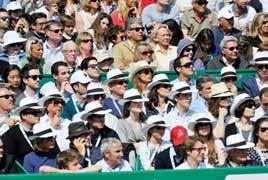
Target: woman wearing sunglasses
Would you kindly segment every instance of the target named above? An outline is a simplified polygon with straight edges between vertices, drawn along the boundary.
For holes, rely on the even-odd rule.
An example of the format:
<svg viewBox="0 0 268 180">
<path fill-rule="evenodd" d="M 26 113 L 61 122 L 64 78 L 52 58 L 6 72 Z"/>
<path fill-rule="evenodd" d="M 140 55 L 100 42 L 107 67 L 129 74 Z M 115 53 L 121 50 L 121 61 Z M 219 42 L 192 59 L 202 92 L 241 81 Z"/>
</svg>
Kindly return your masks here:
<svg viewBox="0 0 268 180">
<path fill-rule="evenodd" d="M 229 113 L 229 109 L 232 103 L 233 95 L 229 90 L 225 84 L 221 82 L 222 83 L 218 83 L 211 86 L 211 98 L 208 103 L 208 110 L 215 119 L 216 119 L 217 123 L 213 131 L 214 137 L 217 138 L 223 138 L 224 136 L 225 125 L 228 124 L 230 118 Z"/>
<path fill-rule="evenodd" d="M 224 150 L 224 146 L 222 141 L 218 139 L 215 139 L 213 135 L 213 130 L 215 127 L 217 123 L 217 121 L 207 113 L 197 113 L 196 115 L 192 117 L 188 125 L 188 127 L 194 134 L 196 136 L 203 140 L 204 144 L 206 148 L 205 157 L 204 161 L 209 164 L 213 166 L 220 166 L 224 164 L 225 162 L 226 156 Z"/>
<path fill-rule="evenodd" d="M 256 147 L 249 149 L 249 153 L 248 153 L 251 160 L 256 161 L 261 165 L 263 166 L 267 166 L 268 164 L 268 123 L 268 116 L 264 116 L 260 118 L 255 122 L 255 124 L 253 134 L 253 140 L 255 144 L 255 146 Z"/>
<path fill-rule="evenodd" d="M 148 64 L 152 64 L 152 63 L 154 64 L 155 55 L 151 45 L 148 43 L 143 41 L 141 42 L 140 42 L 136 45 L 134 57 L 134 62 L 139 62 L 137 61 L 143 60 L 147 61 Z"/>
<path fill-rule="evenodd" d="M 236 70 L 231 66 L 226 66 L 221 69 L 221 72 L 220 81 L 224 83 L 233 94 L 233 96 L 236 96 L 237 95 L 239 90 L 238 89 L 236 85 L 236 81 L 238 77 L 237 78 Z"/>
<path fill-rule="evenodd" d="M 231 115 L 238 119 L 237 121 L 230 124 L 226 125 L 225 130 L 225 140 L 228 136 L 239 133 L 243 135 L 244 139 L 249 142 L 253 142 L 253 138 L 254 124 L 250 119 L 255 116 L 255 112 L 256 104 L 253 98 L 251 98 L 248 94 L 244 93 L 239 95 L 234 98 L 234 101 L 230 109 L 230 111 Z"/>
</svg>

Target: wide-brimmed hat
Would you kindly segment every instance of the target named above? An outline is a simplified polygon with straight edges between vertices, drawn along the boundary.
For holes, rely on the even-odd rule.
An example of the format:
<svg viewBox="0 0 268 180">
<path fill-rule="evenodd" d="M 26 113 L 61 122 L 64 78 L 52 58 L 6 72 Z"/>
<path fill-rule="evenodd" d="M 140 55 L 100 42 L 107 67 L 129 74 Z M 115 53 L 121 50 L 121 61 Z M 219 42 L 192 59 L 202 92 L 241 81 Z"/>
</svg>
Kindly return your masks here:
<svg viewBox="0 0 268 180">
<path fill-rule="evenodd" d="M 48 83 L 46 84 L 40 89 L 40 93 L 42 96 L 39 101 L 39 104 L 42 106 L 44 106 L 45 102 L 51 99 L 61 99 L 64 103 L 64 100 L 61 95 L 59 91 L 54 87 L 53 86 L 51 87 Z"/>
<path fill-rule="evenodd" d="M 27 98 L 24 98 L 20 101 L 19 106 L 19 107 L 15 109 L 14 114 L 19 115 L 20 115 L 21 112 L 27 109 L 32 109 L 37 110 L 44 111 L 44 107 L 39 105 L 39 101 L 36 99 L 29 97 L 25 97 Z"/>
<path fill-rule="evenodd" d="M 3 39 L 3 48 L 4 48 L 9 45 L 12 44 L 18 43 L 22 43 L 26 41 L 27 39 L 20 37 L 19 33 L 18 33 L 15 31 L 8 31 L 4 34 Z"/>
<path fill-rule="evenodd" d="M 85 124 L 84 122 L 80 121 L 81 122 L 76 122 L 69 124 L 68 129 L 68 134 L 69 134 L 67 138 L 68 139 L 75 138 L 80 136 L 84 134 L 91 134 L 91 132 Z"/>
<path fill-rule="evenodd" d="M 231 115 L 232 115 L 236 117 L 237 117 L 236 112 L 235 114 L 236 109 L 242 105 L 244 103 L 248 101 L 251 101 L 255 103 L 254 99 L 249 96 L 249 95 L 245 93 L 241 93 L 243 94 L 240 94 L 234 97 L 234 100 L 231 106 L 230 111 Z"/>
<path fill-rule="evenodd" d="M 96 56 L 96 58 L 98 62 L 99 63 L 103 62 L 105 60 L 109 60 L 113 61 L 114 60 L 113 56 L 110 55 L 112 54 L 109 54 L 108 50 L 104 50 L 102 49 L 100 50 L 96 50 L 93 55 L 95 58 Z"/>
<path fill-rule="evenodd" d="M 255 53 L 253 58 L 254 64 L 268 64 L 268 52 L 266 51 L 259 51 Z"/>
<path fill-rule="evenodd" d="M 106 79 L 107 79 L 106 83 L 108 84 L 115 81 L 122 80 L 127 80 L 127 77 L 125 76 L 124 75 L 119 69 L 111 69 L 107 74 Z"/>
<path fill-rule="evenodd" d="M 146 121 L 146 125 L 142 128 L 142 132 L 143 132 L 146 137 L 147 135 L 149 130 L 154 127 L 168 127 L 165 123 L 165 122 L 161 116 L 159 115 L 153 115 L 149 117 Z"/>
<path fill-rule="evenodd" d="M 191 87 L 190 87 L 188 83 L 184 82 L 176 82 L 173 86 L 171 90 L 168 95 L 169 99 L 174 99 L 174 98 L 177 94 L 181 94 L 192 93 Z"/>
<path fill-rule="evenodd" d="M 51 128 L 49 124 L 45 123 L 38 123 L 33 126 L 33 135 L 28 138 L 31 140 L 33 140 L 37 138 L 45 138 L 54 137 L 56 136 L 56 132 Z"/>
<path fill-rule="evenodd" d="M 125 103 L 130 102 L 145 102 L 149 100 L 148 98 L 142 97 L 140 93 L 139 93 L 137 89 L 131 88 L 133 89 L 130 89 L 126 91 L 125 92 L 123 98 L 124 99 L 119 100 L 119 102 L 123 107 Z"/>
<path fill-rule="evenodd" d="M 86 96 L 96 95 L 105 94 L 103 87 L 100 83 L 96 83 L 92 82 L 89 84 L 88 83 L 87 89 L 87 93 L 81 97 L 88 97 Z"/>
<path fill-rule="evenodd" d="M 75 71 L 72 75 L 70 79 L 70 84 L 80 83 L 83 84 L 87 84 L 91 82 L 91 78 L 87 75 L 87 73 L 81 70 L 76 70 L 78 71 Z"/>
<path fill-rule="evenodd" d="M 22 10 L 22 7 L 20 3 L 16 1 L 12 1 L 11 3 L 10 1 L 8 5 L 7 3 L 7 8 L 6 6 L 7 11 L 13 11 L 18 10 Z"/>
<path fill-rule="evenodd" d="M 185 140 L 188 136 L 187 129 L 186 129 L 182 126 L 176 126 L 172 128 L 170 134 L 170 139 L 172 144 L 176 146 L 179 145 L 183 144 Z"/>
<path fill-rule="evenodd" d="M 220 78 L 222 79 L 228 77 L 233 77 L 237 78 L 236 70 L 235 70 L 233 66 L 225 66 L 227 67 L 223 67 L 221 70 L 220 75 L 221 73 Z"/>
<path fill-rule="evenodd" d="M 154 76 L 151 83 L 148 84 L 148 89 L 151 90 L 158 85 L 162 84 L 166 84 L 172 86 L 172 85 L 169 80 L 166 74 L 158 74 Z"/>
<path fill-rule="evenodd" d="M 153 71 L 157 68 L 155 66 L 149 65 L 147 61 L 143 60 L 139 61 L 135 63 L 133 63 L 131 67 L 129 69 L 129 78 L 132 82 L 134 76 L 139 72 L 145 69 L 152 69 Z"/>
<path fill-rule="evenodd" d="M 235 17 L 234 16 L 234 15 L 231 11 L 224 8 L 222 8 L 218 13 L 217 18 L 219 19 L 223 17 L 223 18 L 228 20 Z"/>
<path fill-rule="evenodd" d="M 211 87 L 211 98 L 224 97 L 234 96 L 233 95 L 231 91 L 230 93 L 230 91 L 224 82 L 220 82 L 220 83 L 213 84 Z"/>
<path fill-rule="evenodd" d="M 195 129 L 196 124 L 203 123 L 208 123 L 212 125 L 212 129 L 214 129 L 217 123 L 217 122 L 210 114 L 206 113 L 197 113 L 192 116 L 188 125 L 188 128 L 192 131 L 196 130 Z"/>
<path fill-rule="evenodd" d="M 105 110 L 102 105 L 98 102 L 97 101 L 93 101 L 93 102 L 88 103 L 86 106 L 84 111 L 82 112 L 81 113 L 81 119 L 83 120 L 87 120 L 88 117 L 92 115 L 105 115 L 111 112 L 113 110 L 109 109 Z"/>
<path fill-rule="evenodd" d="M 242 135 L 243 134 L 233 134 L 235 135 L 231 135 L 226 138 L 226 150 L 228 151 L 234 149 L 246 149 L 251 148 L 255 146 L 254 143 L 248 142 L 246 142 L 246 141 Z"/>
</svg>

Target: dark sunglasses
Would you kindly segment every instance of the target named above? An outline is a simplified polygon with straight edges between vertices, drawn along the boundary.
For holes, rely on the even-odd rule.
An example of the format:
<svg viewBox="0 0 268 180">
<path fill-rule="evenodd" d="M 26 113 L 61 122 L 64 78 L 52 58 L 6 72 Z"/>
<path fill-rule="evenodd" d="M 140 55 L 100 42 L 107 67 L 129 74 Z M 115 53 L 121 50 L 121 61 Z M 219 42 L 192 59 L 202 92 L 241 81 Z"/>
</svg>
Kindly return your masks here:
<svg viewBox="0 0 268 180">
<path fill-rule="evenodd" d="M 141 54 L 145 56 L 146 55 L 151 55 L 155 52 L 153 51 L 145 51 L 141 53 Z"/>
<path fill-rule="evenodd" d="M 185 64 L 180 66 L 181 67 L 183 67 L 188 68 L 193 67 L 193 63 L 191 62 L 189 62 Z"/>
<path fill-rule="evenodd" d="M 10 21 L 11 19 L 11 17 L 9 16 L 4 16 L 0 18 L 4 21 Z"/>
<path fill-rule="evenodd" d="M 89 67 L 87 68 L 97 69 L 98 68 L 98 64 L 92 64 L 87 66 Z"/>
<path fill-rule="evenodd" d="M 61 99 L 55 99 L 52 101 L 54 105 L 59 105 L 60 104 L 64 106 L 65 105 L 65 101 Z"/>
<path fill-rule="evenodd" d="M 91 0 L 91 2 L 100 2 L 100 0 Z"/>
<path fill-rule="evenodd" d="M 153 71 L 150 69 L 145 69 L 139 72 L 142 74 L 149 75 L 149 74 L 153 74 Z"/>
<path fill-rule="evenodd" d="M 194 51 L 194 48 L 192 48 L 188 47 L 183 50 L 186 52 Z"/>
<path fill-rule="evenodd" d="M 7 46 L 11 47 L 21 47 L 23 45 L 20 43 L 14 43 Z"/>
<path fill-rule="evenodd" d="M 224 47 L 230 51 L 238 50 L 238 46 L 235 46 L 227 48 L 226 47 Z"/>
<path fill-rule="evenodd" d="M 92 96 L 94 100 L 99 100 L 101 97 L 101 99 L 105 99 L 106 96 L 103 94 L 99 94 L 101 95 L 94 95 Z"/>
<path fill-rule="evenodd" d="M 227 82 L 232 81 L 233 81 L 233 82 L 237 80 L 237 78 L 235 77 L 227 77 L 223 78 L 223 81 Z"/>
<path fill-rule="evenodd" d="M 63 32 L 63 29 L 54 29 L 56 30 L 49 29 L 49 31 L 51 31 L 55 33 Z"/>
<path fill-rule="evenodd" d="M 242 50 L 246 49 L 250 46 L 246 44 L 242 44 L 238 45 L 238 47 L 241 51 Z"/>
<path fill-rule="evenodd" d="M 166 84 L 161 84 L 160 83 L 159 88 L 165 88 L 166 89 L 170 88 L 170 85 Z"/>
<path fill-rule="evenodd" d="M 245 103 L 245 107 L 250 108 L 256 107 L 256 103 L 251 101 Z"/>
<path fill-rule="evenodd" d="M 268 21 L 263 21 L 263 25 L 268 23 Z"/>
<path fill-rule="evenodd" d="M 8 100 L 8 99 L 12 98 L 10 99 L 14 99 L 14 95 L 10 95 L 6 94 L 8 95 L 1 95 L 0 98 L 4 98 Z"/>
<path fill-rule="evenodd" d="M 200 0 L 196 2 L 197 4 L 201 6 L 209 4 L 207 3 L 209 2 L 202 0 Z"/>
<path fill-rule="evenodd" d="M 268 127 L 260 127 L 259 131 L 260 130 L 262 132 L 268 132 Z"/>
<path fill-rule="evenodd" d="M 113 84 L 121 85 L 121 86 L 125 84 L 128 84 L 128 81 L 127 80 L 123 80 L 121 81 L 114 81 Z"/>
<path fill-rule="evenodd" d="M 40 111 L 31 110 L 27 110 L 22 113 L 24 114 L 30 114 L 36 117 L 42 117 L 44 114 L 44 112 Z"/>
<path fill-rule="evenodd" d="M 268 69 L 268 64 L 261 64 L 256 66 L 257 68 L 257 69 L 261 70 L 265 68 L 266 69 Z"/>
<path fill-rule="evenodd" d="M 81 42 L 86 43 L 90 42 L 93 43 L 94 42 L 93 39 L 83 39 L 85 40 L 81 40 Z"/>
<path fill-rule="evenodd" d="M 29 75 L 28 78 L 30 78 L 34 80 L 40 79 L 39 80 L 43 77 L 40 75 Z"/>
<path fill-rule="evenodd" d="M 144 31 L 145 28 L 143 27 L 137 27 L 135 28 L 130 28 L 129 30 L 133 31 L 133 30 L 137 32 Z"/>
</svg>

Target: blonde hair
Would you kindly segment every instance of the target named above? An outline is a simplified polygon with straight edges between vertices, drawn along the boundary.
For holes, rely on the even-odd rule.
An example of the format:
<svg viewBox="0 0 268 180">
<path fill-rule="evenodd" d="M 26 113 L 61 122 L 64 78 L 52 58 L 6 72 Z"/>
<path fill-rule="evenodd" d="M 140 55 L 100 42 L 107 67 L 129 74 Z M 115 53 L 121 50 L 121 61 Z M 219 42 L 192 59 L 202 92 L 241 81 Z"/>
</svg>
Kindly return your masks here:
<svg viewBox="0 0 268 180">
<path fill-rule="evenodd" d="M 141 61 L 139 60 L 144 60 L 142 59 L 142 55 L 141 53 L 145 50 L 143 49 L 148 49 L 153 50 L 152 46 L 148 43 L 143 41 L 141 42 L 140 42 L 136 45 L 135 49 L 134 58 L 134 62 Z M 153 54 L 153 58 L 154 60 L 154 56 Z"/>
<path fill-rule="evenodd" d="M 118 3 L 118 8 L 117 8 L 118 10 L 119 18 L 124 21 L 126 21 L 128 19 L 129 9 L 129 8 L 126 3 L 126 0 L 119 0 Z"/>
<path fill-rule="evenodd" d="M 260 13 L 258 13 L 255 15 L 251 24 L 249 32 L 250 36 L 255 37 L 259 36 L 258 35 L 258 34 L 262 35 L 261 30 L 261 28 L 263 24 L 264 19 L 267 18 L 268 18 L 268 13 L 264 12 Z"/>
<path fill-rule="evenodd" d="M 78 34 L 76 40 L 76 44 L 78 48 L 79 54 L 80 52 L 80 47 L 82 40 L 83 40 L 87 37 L 89 36 L 93 41 L 93 38 L 91 34 L 87 32 L 82 32 Z"/>
<path fill-rule="evenodd" d="M 169 28 L 168 25 L 164 24 L 156 24 L 153 29 L 150 36 L 151 40 L 156 44 L 158 43 L 157 34 L 158 36 L 158 31 L 163 28 L 163 29 L 167 29 L 168 33 L 172 36 L 172 33 Z"/>
<path fill-rule="evenodd" d="M 91 8 L 90 4 L 91 2 L 91 0 L 80 0 L 80 5 L 81 7 L 84 11 L 89 12 Z"/>
<path fill-rule="evenodd" d="M 43 42 L 40 40 L 36 38 L 31 38 L 27 40 L 25 47 L 25 52 L 27 57 L 31 57 L 31 53 L 33 44 L 41 44 L 43 47 Z"/>
</svg>

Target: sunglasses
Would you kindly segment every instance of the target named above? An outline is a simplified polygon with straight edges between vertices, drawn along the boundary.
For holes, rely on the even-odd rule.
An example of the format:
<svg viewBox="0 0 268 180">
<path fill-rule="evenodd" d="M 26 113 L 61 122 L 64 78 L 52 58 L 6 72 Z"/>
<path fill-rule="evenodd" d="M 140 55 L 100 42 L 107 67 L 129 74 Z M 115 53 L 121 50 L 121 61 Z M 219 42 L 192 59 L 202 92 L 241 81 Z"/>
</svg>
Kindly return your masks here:
<svg viewBox="0 0 268 180">
<path fill-rule="evenodd" d="M 128 81 L 114 81 L 113 84 L 121 85 L 121 86 L 125 84 L 128 84 Z"/>
<path fill-rule="evenodd" d="M 34 80 L 35 82 L 38 78 L 40 80 L 42 76 L 40 75 L 29 75 L 28 78 L 30 78 Z"/>
<path fill-rule="evenodd" d="M 94 42 L 93 39 L 83 39 L 85 40 L 81 40 L 81 42 L 86 43 L 90 42 L 93 43 Z"/>
<path fill-rule="evenodd" d="M 14 44 L 10 44 L 9 47 L 21 47 L 22 44 L 20 43 L 12 43 Z"/>
<path fill-rule="evenodd" d="M 185 52 L 189 52 L 192 51 L 193 53 L 194 48 L 188 47 L 184 49 Z"/>
<path fill-rule="evenodd" d="M 55 99 L 52 101 L 54 105 L 59 105 L 60 104 L 64 106 L 65 105 L 65 101 L 61 99 Z"/>
<path fill-rule="evenodd" d="M 255 102 L 253 102 L 249 101 L 251 102 L 246 102 L 245 105 L 245 107 L 250 108 L 256 107 L 256 106 Z"/>
<path fill-rule="evenodd" d="M 170 85 L 166 84 L 161 84 L 160 83 L 159 88 L 163 88 L 166 89 L 170 88 Z"/>
<path fill-rule="evenodd" d="M 145 28 L 143 27 L 137 27 L 135 28 L 130 28 L 129 30 L 133 31 L 133 30 L 137 32 L 143 31 L 141 32 L 143 32 Z"/>
<path fill-rule="evenodd" d="M 87 68 L 97 69 L 98 68 L 98 64 L 92 64 L 87 66 L 89 67 Z"/>
<path fill-rule="evenodd" d="M 62 34 L 63 30 L 64 29 L 54 29 L 56 30 L 49 29 L 49 31 L 51 31 L 55 33 L 57 33 L 61 32 Z"/>
<path fill-rule="evenodd" d="M 205 0 L 201 0 L 194 2 L 201 6 L 206 5 L 209 3 Z"/>
<path fill-rule="evenodd" d="M 140 70 L 140 74 L 145 74 L 146 75 L 153 74 L 153 71 L 150 69 L 145 69 L 141 71 Z"/>
<path fill-rule="evenodd" d="M 231 96 L 227 97 L 220 97 L 220 101 L 221 100 L 232 102 L 233 101 L 233 97 L 229 97 Z"/>
<path fill-rule="evenodd" d="M 268 23 L 268 21 L 263 21 L 263 25 Z"/>
<path fill-rule="evenodd" d="M 250 46 L 246 44 L 240 44 L 239 46 L 238 44 L 238 49 L 242 50 L 245 49 L 246 49 Z"/>
<path fill-rule="evenodd" d="M 189 62 L 185 64 L 180 66 L 181 67 L 183 67 L 188 68 L 193 67 L 193 63 L 191 62 Z"/>
<path fill-rule="evenodd" d="M 238 46 L 235 46 L 227 48 L 226 47 L 224 47 L 230 51 L 238 50 Z"/>
<path fill-rule="evenodd" d="M 14 95 L 10 95 L 6 94 L 8 95 L 1 95 L 0 98 L 4 98 L 8 100 L 8 99 L 12 98 L 10 99 L 14 99 Z"/>
<path fill-rule="evenodd" d="M 99 95 L 94 95 L 92 96 L 94 100 L 99 100 L 101 97 L 101 99 L 105 99 L 106 96 L 103 94 Z"/>
<path fill-rule="evenodd" d="M 258 67 L 256 68 L 260 70 L 264 69 L 268 69 L 268 64 L 262 64 L 255 66 Z"/>
<path fill-rule="evenodd" d="M 259 131 L 260 130 L 262 132 L 268 132 L 268 127 L 260 127 Z"/>
<path fill-rule="evenodd" d="M 22 113 L 24 114 L 30 114 L 36 117 L 42 117 L 44 114 L 45 113 L 41 111 L 27 110 Z"/>
<path fill-rule="evenodd" d="M 153 53 L 153 51 L 145 51 L 141 53 L 143 56 L 148 55 L 152 55 Z"/>
<path fill-rule="evenodd" d="M 223 81 L 227 82 L 232 81 L 233 81 L 233 82 L 237 80 L 237 78 L 235 77 L 225 77 L 227 78 L 223 78 Z"/>
<path fill-rule="evenodd" d="M 91 0 L 91 2 L 100 2 L 100 0 Z"/>
<path fill-rule="evenodd" d="M 0 18 L 4 21 L 10 21 L 11 19 L 11 17 L 9 16 L 4 16 Z"/>
<path fill-rule="evenodd" d="M 201 153 L 203 150 L 205 152 L 206 151 L 206 147 L 202 147 L 204 148 L 191 148 L 191 150 L 198 151 L 196 152 Z"/>
</svg>

